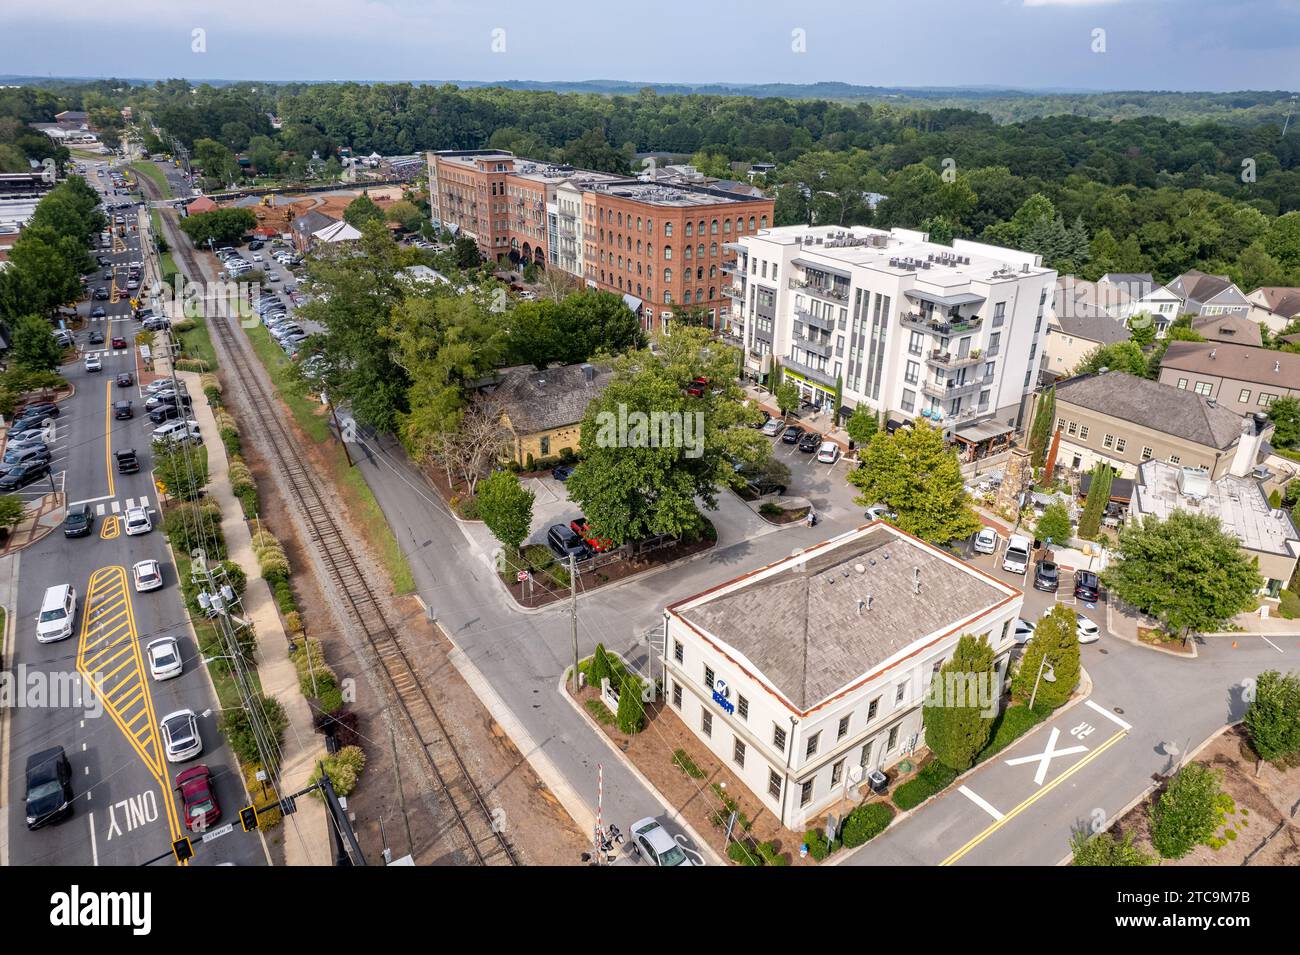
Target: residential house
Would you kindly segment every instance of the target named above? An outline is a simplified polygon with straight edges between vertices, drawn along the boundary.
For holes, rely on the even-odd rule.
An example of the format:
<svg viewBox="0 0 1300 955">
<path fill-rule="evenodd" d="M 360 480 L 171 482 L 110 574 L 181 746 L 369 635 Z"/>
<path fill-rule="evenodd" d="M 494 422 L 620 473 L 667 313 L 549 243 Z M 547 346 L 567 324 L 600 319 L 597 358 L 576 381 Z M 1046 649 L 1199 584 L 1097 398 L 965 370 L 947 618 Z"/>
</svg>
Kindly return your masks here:
<svg viewBox="0 0 1300 955">
<path fill-rule="evenodd" d="M 1177 388 L 1190 390 L 1240 414 L 1266 411 L 1271 403 L 1283 395 L 1300 396 L 1300 354 L 1234 344 L 1221 344 L 1214 342 L 1171 342 L 1162 359 L 1159 381 Z"/>
<path fill-rule="evenodd" d="M 1238 313 L 1205 316 L 1192 321 L 1192 329 L 1208 341 L 1222 343 L 1238 344 L 1258 348 L 1263 346 L 1262 334 L 1260 325 L 1246 316 Z"/>
<path fill-rule="evenodd" d="M 1211 275 L 1191 269 L 1164 286 L 1154 288 L 1131 304 L 1127 310 L 1129 315 L 1148 312 L 1155 322 L 1157 337 L 1163 337 L 1168 327 L 1182 314 L 1191 314 L 1199 317 L 1228 314 L 1247 315 L 1251 304 L 1227 275 Z"/>
<path fill-rule="evenodd" d="M 1124 323 L 1104 313 L 1088 315 L 1081 312 L 1074 315 L 1058 314 L 1049 320 L 1044 345 L 1044 370 L 1058 378 L 1067 377 L 1092 352 L 1099 347 L 1126 341 L 1130 336 L 1129 330 Z"/>
<path fill-rule="evenodd" d="M 1288 287 L 1261 287 L 1251 292 L 1246 296 L 1251 305 L 1249 316 L 1251 320 L 1264 325 L 1274 334 L 1281 333 L 1294 321 L 1300 317 L 1300 288 Z"/>
<path fill-rule="evenodd" d="M 584 363 L 564 366 L 556 366 L 540 371 L 530 365 L 503 369 L 490 393 L 491 399 L 500 405 L 504 423 L 511 435 L 508 450 L 508 457 L 522 467 L 532 467 L 538 462 L 560 457 L 567 449 L 576 453 L 579 447 L 582 422 L 590 402 L 602 393 L 612 376 L 612 371 Z"/>
<path fill-rule="evenodd" d="M 314 235 L 321 230 L 341 221 L 317 211 L 308 211 L 292 221 L 291 230 L 295 246 L 299 252 L 304 252 L 310 248 L 313 242 Z"/>
<path fill-rule="evenodd" d="M 666 704 L 705 747 L 737 776 L 759 803 L 788 829 L 800 834 L 818 814 L 855 799 L 867 775 L 924 751 L 923 704 L 935 673 L 951 657 L 962 634 L 983 635 L 994 650 L 998 678 L 982 690 L 994 709 L 1014 644 L 1013 628 L 1024 598 L 1020 591 L 942 550 L 877 521 L 669 605 L 664 611 L 663 680 Z"/>
</svg>

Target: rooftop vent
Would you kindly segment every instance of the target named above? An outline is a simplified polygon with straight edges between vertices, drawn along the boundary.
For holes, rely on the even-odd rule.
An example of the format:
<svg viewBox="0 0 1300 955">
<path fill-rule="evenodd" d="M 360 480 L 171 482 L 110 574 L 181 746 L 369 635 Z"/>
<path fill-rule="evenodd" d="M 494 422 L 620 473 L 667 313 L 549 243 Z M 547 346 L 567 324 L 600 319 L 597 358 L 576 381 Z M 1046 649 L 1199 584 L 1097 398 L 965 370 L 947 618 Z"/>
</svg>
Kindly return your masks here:
<svg viewBox="0 0 1300 955">
<path fill-rule="evenodd" d="M 854 567 L 855 572 L 861 575 L 865 574 L 865 567 L 862 563 L 857 563 Z"/>
<path fill-rule="evenodd" d="M 921 591 L 921 576 L 919 567 L 913 567 L 913 591 L 914 595 L 919 595 Z"/>
</svg>

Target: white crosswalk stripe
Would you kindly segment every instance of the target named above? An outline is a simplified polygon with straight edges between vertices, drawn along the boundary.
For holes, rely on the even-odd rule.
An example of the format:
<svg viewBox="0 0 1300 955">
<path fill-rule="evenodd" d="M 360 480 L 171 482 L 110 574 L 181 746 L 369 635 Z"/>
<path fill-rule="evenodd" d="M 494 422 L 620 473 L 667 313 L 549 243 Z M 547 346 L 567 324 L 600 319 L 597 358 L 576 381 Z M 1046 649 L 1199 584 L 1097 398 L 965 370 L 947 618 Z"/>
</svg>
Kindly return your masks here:
<svg viewBox="0 0 1300 955">
<path fill-rule="evenodd" d="M 114 514 L 120 513 L 120 506 L 119 502 L 115 500 L 111 502 L 111 509 Z"/>
<path fill-rule="evenodd" d="M 96 516 L 104 516 L 106 509 L 103 503 L 96 505 Z"/>
</svg>

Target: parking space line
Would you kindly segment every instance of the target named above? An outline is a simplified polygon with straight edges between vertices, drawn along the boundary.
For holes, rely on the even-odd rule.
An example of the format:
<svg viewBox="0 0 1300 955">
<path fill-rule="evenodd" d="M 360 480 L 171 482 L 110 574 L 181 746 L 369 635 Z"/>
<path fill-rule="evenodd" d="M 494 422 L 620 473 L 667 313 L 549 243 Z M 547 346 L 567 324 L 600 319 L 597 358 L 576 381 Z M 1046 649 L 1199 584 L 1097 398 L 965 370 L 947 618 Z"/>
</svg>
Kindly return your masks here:
<svg viewBox="0 0 1300 955">
<path fill-rule="evenodd" d="M 966 786 L 962 784 L 957 790 L 964 795 L 974 803 L 988 813 L 996 820 L 1002 820 L 1003 814 L 981 797 Z"/>
<path fill-rule="evenodd" d="M 1116 724 L 1127 732 L 1132 730 L 1132 726 L 1096 703 L 1090 699 L 1085 701 L 1087 706 Z"/>
</svg>

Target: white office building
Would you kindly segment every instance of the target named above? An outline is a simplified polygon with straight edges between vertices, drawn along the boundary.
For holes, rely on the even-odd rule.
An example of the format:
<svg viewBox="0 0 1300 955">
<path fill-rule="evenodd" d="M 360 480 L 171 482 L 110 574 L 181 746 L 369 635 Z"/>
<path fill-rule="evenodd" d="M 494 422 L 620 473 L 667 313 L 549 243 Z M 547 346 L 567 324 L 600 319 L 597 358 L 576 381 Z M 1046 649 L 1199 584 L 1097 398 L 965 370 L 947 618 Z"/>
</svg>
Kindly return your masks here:
<svg viewBox="0 0 1300 955">
<path fill-rule="evenodd" d="M 730 287 L 729 333 L 744 342 L 749 373 L 758 378 L 777 360 L 805 398 L 826 409 L 832 406 L 838 380 L 842 383 L 844 408 L 862 404 L 900 423 L 922 417 L 969 441 L 1006 435 L 1020 423 L 1023 399 L 1034 388 L 1056 276 L 1035 254 L 958 239 L 950 246 L 930 242 L 925 233 L 895 228 L 792 226 L 761 230 L 730 245 L 739 252 Z"/>
<path fill-rule="evenodd" d="M 998 661 L 998 679 L 983 690 L 996 708 L 1023 599 L 1021 591 L 932 546 L 877 521 L 666 607 L 663 658 L 666 704 L 787 828 L 801 833 L 807 822 L 841 802 L 851 806 L 871 771 L 891 766 L 924 746 L 923 703 L 934 673 L 950 658 L 962 634 L 986 635 Z"/>
</svg>

